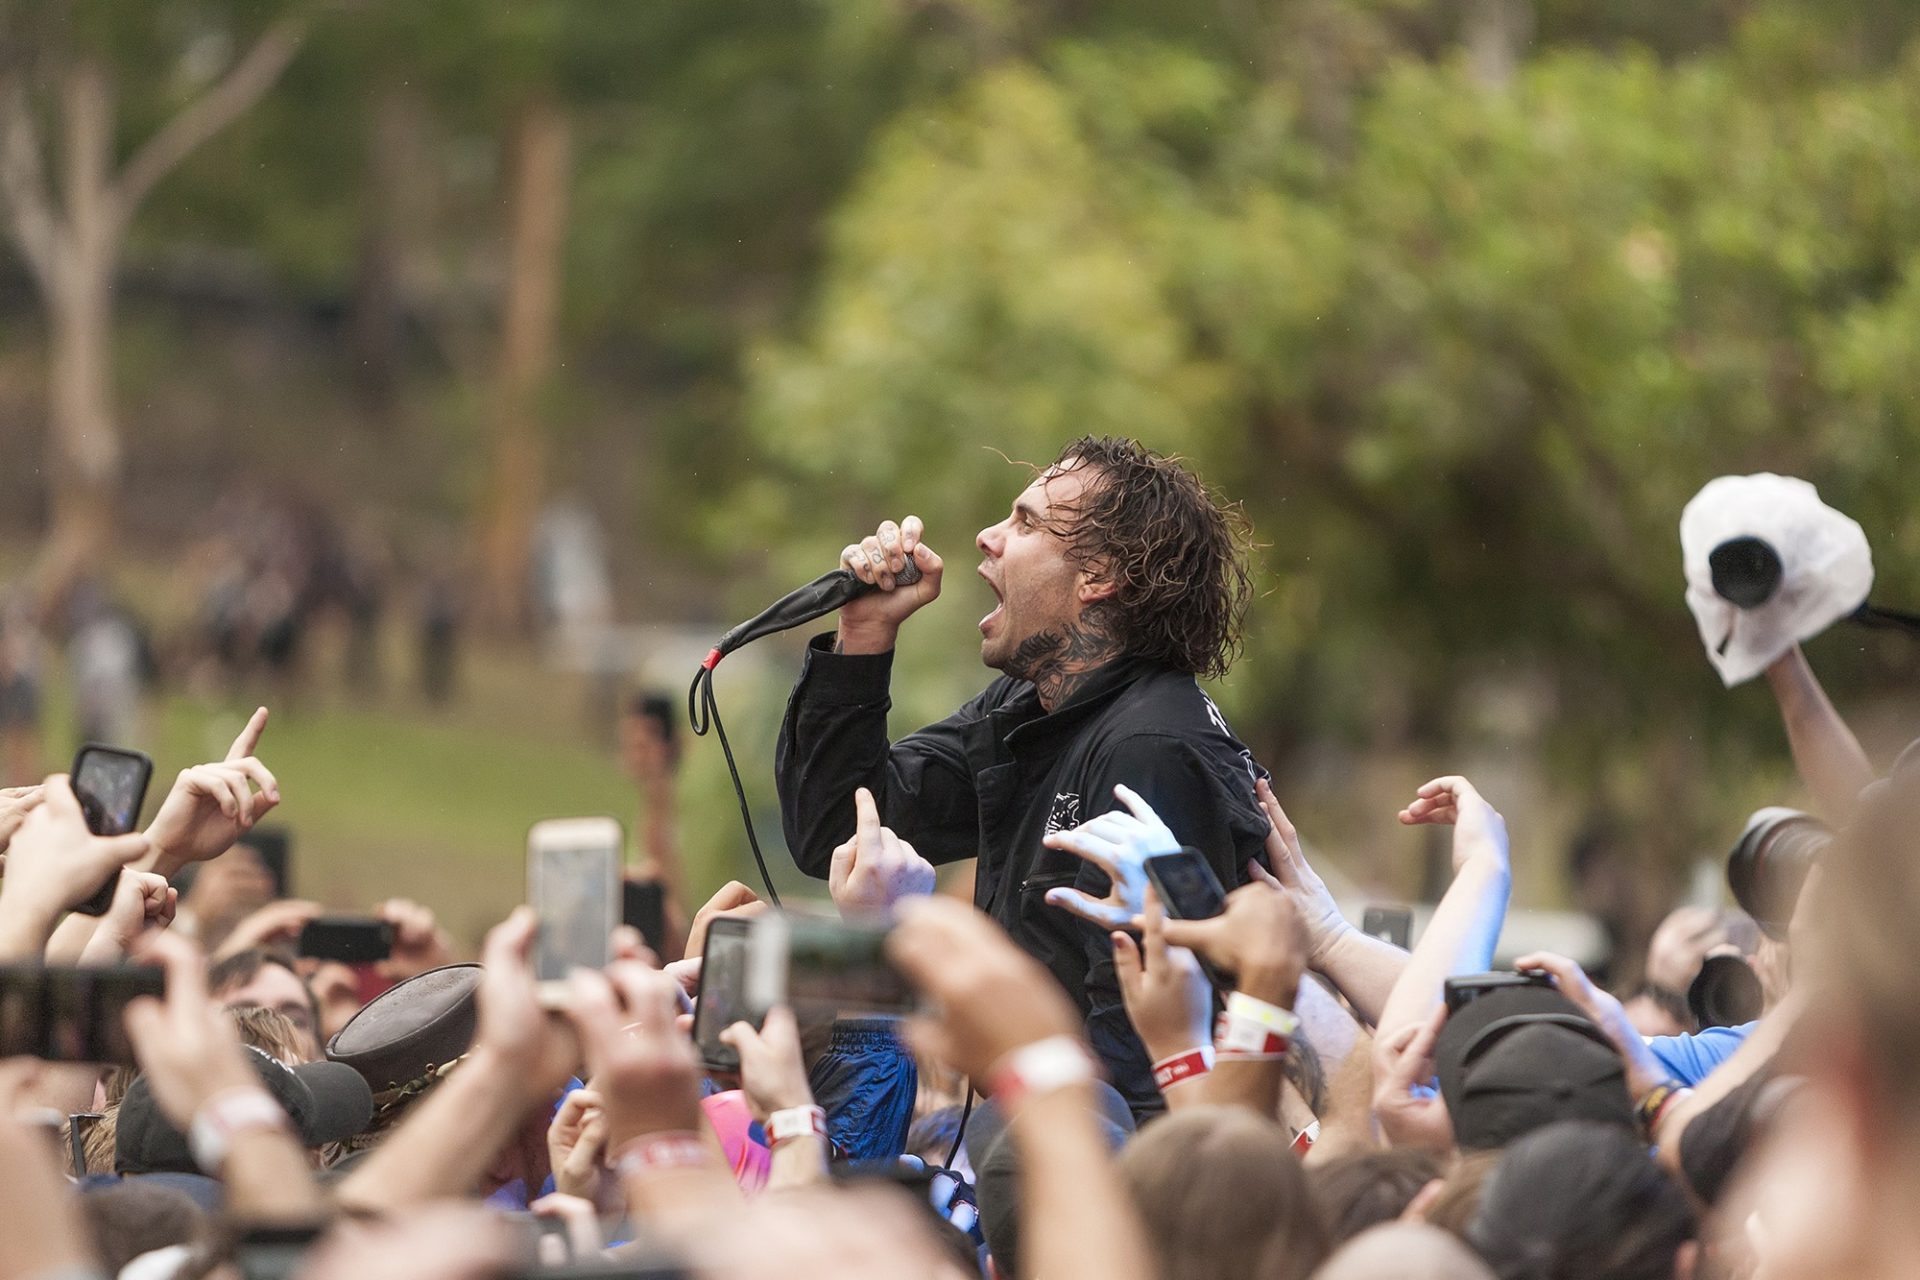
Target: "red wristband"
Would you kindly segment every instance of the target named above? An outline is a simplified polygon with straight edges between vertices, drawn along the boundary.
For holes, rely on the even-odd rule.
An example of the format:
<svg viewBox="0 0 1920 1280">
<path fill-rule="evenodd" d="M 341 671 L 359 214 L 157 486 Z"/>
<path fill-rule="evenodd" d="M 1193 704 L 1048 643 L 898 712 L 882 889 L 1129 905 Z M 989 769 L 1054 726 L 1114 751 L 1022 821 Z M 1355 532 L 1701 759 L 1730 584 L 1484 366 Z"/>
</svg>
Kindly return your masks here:
<svg viewBox="0 0 1920 1280">
<path fill-rule="evenodd" d="M 697 1134 L 690 1132 L 668 1132 L 643 1135 L 624 1144 L 615 1154 L 614 1165 L 622 1176 L 626 1177 L 668 1170 L 703 1166 L 712 1163 L 712 1154 Z"/>
<path fill-rule="evenodd" d="M 1214 1058 L 1213 1046 L 1203 1045 L 1178 1054 L 1171 1055 L 1153 1064 L 1152 1070 L 1156 1087 L 1164 1091 L 1174 1084 L 1204 1075 L 1212 1069 Z"/>
</svg>

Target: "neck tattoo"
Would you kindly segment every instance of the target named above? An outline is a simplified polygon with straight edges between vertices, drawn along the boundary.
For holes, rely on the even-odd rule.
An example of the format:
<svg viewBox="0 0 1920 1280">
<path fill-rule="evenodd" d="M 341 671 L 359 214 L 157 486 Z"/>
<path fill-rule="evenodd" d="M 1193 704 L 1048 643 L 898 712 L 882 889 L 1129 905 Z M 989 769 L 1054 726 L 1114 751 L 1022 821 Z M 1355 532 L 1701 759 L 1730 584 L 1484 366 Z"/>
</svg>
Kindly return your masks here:
<svg viewBox="0 0 1920 1280">
<path fill-rule="evenodd" d="M 1114 607 L 1103 601 L 1085 606 L 1078 620 L 1057 630 L 1042 631 L 1020 642 L 1003 668 L 1006 674 L 1032 682 L 1044 709 L 1049 713 L 1065 703 L 1094 672 L 1121 654 Z"/>
</svg>

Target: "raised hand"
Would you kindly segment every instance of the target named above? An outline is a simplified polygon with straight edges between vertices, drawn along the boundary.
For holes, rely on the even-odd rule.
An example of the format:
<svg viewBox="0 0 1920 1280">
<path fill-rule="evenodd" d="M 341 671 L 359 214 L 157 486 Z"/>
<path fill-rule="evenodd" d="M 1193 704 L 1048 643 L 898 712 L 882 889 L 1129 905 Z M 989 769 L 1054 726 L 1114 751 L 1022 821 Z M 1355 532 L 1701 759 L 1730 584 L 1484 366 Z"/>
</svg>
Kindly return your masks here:
<svg viewBox="0 0 1920 1280">
<path fill-rule="evenodd" d="M 614 1151 L 633 1139 L 655 1133 L 694 1132 L 700 1130 L 699 1080 L 701 1073 L 698 1052 L 677 1023 L 676 983 L 665 975 L 633 962 L 617 962 L 604 972 L 576 971 L 569 979 L 566 1011 L 578 1032 L 590 1074 L 608 1122 L 608 1141 Z"/>
<path fill-rule="evenodd" d="M 244 837 L 260 819 L 281 802 L 278 781 L 255 754 L 268 719 L 268 709 L 262 706 L 256 710 L 221 761 L 182 770 L 146 832 L 153 845 L 153 869 L 170 877 L 183 866 L 216 858 Z"/>
<path fill-rule="evenodd" d="M 929 998 L 936 1012 L 909 1020 L 908 1035 L 918 1047 L 977 1080 L 984 1080 L 997 1062 L 1016 1049 L 1057 1035 L 1081 1039 L 1083 1019 L 1045 968 L 1015 944 L 991 919 L 967 904 L 937 896 L 909 900 L 900 906 L 899 921 L 887 940 L 887 954 L 915 987 Z"/>
<path fill-rule="evenodd" d="M 1256 782 L 1256 798 L 1269 819 L 1270 828 L 1265 847 L 1271 872 L 1254 860 L 1247 865 L 1251 878 L 1282 890 L 1292 900 L 1307 930 L 1309 966 L 1318 967 L 1338 940 L 1352 930 L 1324 882 L 1307 861 L 1295 827 L 1282 808 L 1268 781 L 1262 778 Z"/>
<path fill-rule="evenodd" d="M 1666 1080 L 1667 1073 L 1634 1027 L 1621 1002 L 1613 995 L 1595 986 L 1578 964 L 1568 958 L 1551 953 L 1537 952 L 1516 958 L 1515 970 L 1539 970 L 1551 975 L 1559 991 L 1603 1031 L 1622 1059 L 1629 1091 L 1636 1100 Z"/>
<path fill-rule="evenodd" d="M 125 871 L 121 874 L 110 906 L 78 956 L 81 965 L 113 965 L 136 948 L 147 933 L 167 929 L 175 917 L 178 895 L 162 876 L 148 872 Z"/>
<path fill-rule="evenodd" d="M 36 785 L 0 789 L 0 853 L 3 853 L 9 842 L 28 814 L 42 802 L 43 796 L 42 786 Z"/>
<path fill-rule="evenodd" d="M 719 917 L 751 918 L 764 913 L 770 908 L 750 887 L 739 881 L 729 881 L 708 900 L 696 913 L 691 926 L 684 954 L 687 959 L 698 959 L 703 953 L 706 931 L 712 920 Z"/>
<path fill-rule="evenodd" d="M 322 915 L 325 909 L 317 902 L 295 899 L 283 899 L 270 902 L 242 918 L 220 941 L 215 950 L 215 960 L 221 960 L 253 948 L 279 946 L 292 947 L 306 924 Z"/>
<path fill-rule="evenodd" d="M 1157 897 L 1150 888 L 1146 894 L 1141 943 L 1136 944 L 1130 934 L 1117 930 L 1111 935 L 1116 970 L 1125 1009 L 1152 1061 L 1157 1061 L 1212 1042 L 1213 989 L 1191 950 L 1170 945 L 1165 938 L 1165 917 Z"/>
<path fill-rule="evenodd" d="M 814 1104 L 798 1029 L 792 1010 L 783 1005 L 769 1009 L 758 1031 L 745 1021 L 737 1022 L 722 1031 L 720 1039 L 739 1053 L 739 1078 L 754 1117 L 764 1122 L 775 1112 Z"/>
<path fill-rule="evenodd" d="M 1047 891 L 1046 902 L 1109 929 L 1128 929 L 1140 913 L 1148 883 L 1145 870 L 1147 857 L 1178 852 L 1182 845 L 1143 798 L 1122 784 L 1113 790 L 1128 812 L 1113 809 L 1070 830 L 1051 833 L 1042 840 L 1047 847 L 1072 852 L 1105 872 L 1111 881 L 1108 893 L 1098 900 L 1074 888 L 1062 887 Z"/>
<path fill-rule="evenodd" d="M 1235 990 L 1284 1008 L 1292 1008 L 1307 961 L 1307 935 L 1296 905 L 1285 893 L 1261 882 L 1239 887 L 1228 894 L 1224 913 L 1204 920 L 1167 920 L 1163 927 L 1168 942 L 1188 947 L 1234 978 Z"/>
<path fill-rule="evenodd" d="M 1403 825 L 1453 825 L 1455 829 L 1452 852 L 1453 869 L 1457 873 L 1471 857 L 1482 856 L 1494 858 L 1504 865 L 1508 858 L 1508 836 L 1503 816 L 1492 807 L 1464 777 L 1448 776 L 1432 780 L 1418 789 L 1416 797 L 1398 816 Z"/>
<path fill-rule="evenodd" d="M 874 534 L 844 547 L 839 564 L 862 581 L 881 588 L 847 603 L 840 611 L 839 639 L 842 652 L 863 653 L 883 652 L 891 648 L 898 629 L 907 617 L 939 596 L 944 562 L 922 540 L 924 531 L 920 518 L 910 515 L 900 522 L 882 521 Z M 898 586 L 896 578 L 910 558 L 922 575 L 912 585 Z"/>
<path fill-rule="evenodd" d="M 227 1090 L 259 1086 L 259 1078 L 248 1064 L 237 1027 L 208 993 L 205 958 L 191 942 L 170 933 L 157 933 L 145 940 L 140 952 L 141 958 L 159 962 L 166 972 L 166 993 L 163 1001 L 144 996 L 127 1005 L 125 1026 L 141 1070 L 147 1075 L 155 1102 L 177 1129 L 185 1131 L 210 1098 Z"/>
<path fill-rule="evenodd" d="M 473 1053 L 486 1053 L 509 1067 L 522 1083 L 528 1098 L 550 1098 L 567 1079 L 580 1058 L 579 1047 L 563 1022 L 543 1008 L 532 963 L 532 951 L 539 920 L 531 908 L 521 906 L 488 934 L 482 947 L 483 974 L 478 990 L 478 1011 Z"/>
<path fill-rule="evenodd" d="M 430 908 L 406 899 L 389 899 L 375 909 L 375 916 L 394 925 L 394 941 L 389 959 L 381 964 L 380 971 L 387 979 L 397 982 L 452 962 L 451 943 Z"/>
<path fill-rule="evenodd" d="M 109 837 L 95 836 L 87 827 L 83 811 L 65 775 L 52 775 L 43 786 L 44 800 L 28 814 L 14 835 L 8 852 L 5 879 L 0 884 L 0 955 L 23 959 L 41 952 L 61 914 L 87 899 L 124 866 L 148 853 L 148 837 L 138 833 Z"/>
<path fill-rule="evenodd" d="M 1374 1042 L 1374 1114 L 1389 1145 L 1447 1153 L 1455 1142 L 1450 1117 L 1442 1098 L 1427 1087 L 1435 1076 L 1434 1051 L 1448 1012 L 1441 1005 L 1423 1022 L 1411 1022 Z"/>
<path fill-rule="evenodd" d="M 829 877 L 830 894 L 843 917 L 885 915 L 901 898 L 932 893 L 935 882 L 935 868 L 881 822 L 872 793 L 863 787 L 855 790 L 856 834 L 833 851 Z"/>
<path fill-rule="evenodd" d="M 593 1201 L 598 1194 L 607 1153 L 607 1124 L 599 1095 L 587 1087 L 567 1094 L 547 1130 L 547 1145 L 557 1193 Z"/>
</svg>

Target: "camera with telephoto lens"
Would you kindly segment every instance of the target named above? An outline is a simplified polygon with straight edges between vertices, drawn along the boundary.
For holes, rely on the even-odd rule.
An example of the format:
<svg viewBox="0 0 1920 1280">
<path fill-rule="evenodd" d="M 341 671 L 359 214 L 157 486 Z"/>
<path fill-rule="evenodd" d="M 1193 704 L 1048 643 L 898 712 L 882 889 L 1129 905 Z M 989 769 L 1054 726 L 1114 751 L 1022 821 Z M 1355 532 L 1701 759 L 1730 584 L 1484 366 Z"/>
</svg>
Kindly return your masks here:
<svg viewBox="0 0 1920 1280">
<path fill-rule="evenodd" d="M 1729 856 L 1727 867 L 1728 883 L 1736 900 L 1771 938 L 1784 939 L 1806 877 L 1834 837 L 1831 829 L 1809 813 L 1778 807 L 1761 809 L 1753 814 Z"/>
</svg>

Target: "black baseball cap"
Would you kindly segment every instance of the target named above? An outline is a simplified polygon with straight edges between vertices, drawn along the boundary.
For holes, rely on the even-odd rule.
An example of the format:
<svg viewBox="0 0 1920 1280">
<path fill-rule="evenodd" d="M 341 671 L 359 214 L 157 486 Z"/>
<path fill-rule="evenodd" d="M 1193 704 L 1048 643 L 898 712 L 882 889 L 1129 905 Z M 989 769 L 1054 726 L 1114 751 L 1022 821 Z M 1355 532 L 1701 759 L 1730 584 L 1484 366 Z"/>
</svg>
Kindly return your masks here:
<svg viewBox="0 0 1920 1280">
<path fill-rule="evenodd" d="M 1626 1086 L 1624 1063 L 1601 1029 L 1558 991 L 1547 987 L 1515 987 L 1491 991 L 1451 1014 L 1436 1043 L 1435 1060 L 1441 1093 L 1451 1118 L 1457 1144 L 1464 1150 L 1496 1150 L 1528 1132 L 1557 1121 L 1577 1119 L 1634 1125 L 1633 1105 Z"/>
<path fill-rule="evenodd" d="M 245 1051 L 261 1083 L 286 1112 L 301 1145 L 312 1147 L 343 1141 L 362 1131 L 371 1120 L 374 1108 L 372 1093 L 363 1078 L 350 1067 L 324 1061 L 289 1067 L 250 1045 Z M 116 1124 L 115 1171 L 121 1173 L 200 1173 L 185 1134 L 172 1126 L 152 1097 L 149 1082 L 144 1074 L 135 1079 L 121 1102 Z"/>
</svg>

